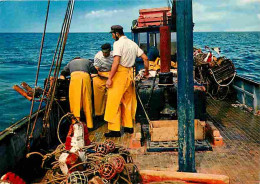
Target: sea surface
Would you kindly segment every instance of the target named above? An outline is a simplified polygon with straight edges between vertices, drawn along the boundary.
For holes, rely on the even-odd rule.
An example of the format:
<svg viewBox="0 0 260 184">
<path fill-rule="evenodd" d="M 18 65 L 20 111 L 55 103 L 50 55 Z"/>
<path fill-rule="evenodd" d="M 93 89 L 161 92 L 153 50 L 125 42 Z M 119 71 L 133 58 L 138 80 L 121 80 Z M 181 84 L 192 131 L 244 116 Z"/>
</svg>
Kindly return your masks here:
<svg viewBox="0 0 260 184">
<path fill-rule="evenodd" d="M 0 33 L 0 132 L 23 117 L 29 114 L 31 103 L 12 89 L 12 85 L 19 84 L 24 81 L 33 87 L 35 82 L 36 73 L 42 34 L 38 33 Z M 232 59 L 239 75 L 243 76 L 255 81 L 260 82 L 260 32 L 205 32 L 201 33 L 194 33 L 194 46 L 197 47 L 204 48 L 206 45 L 210 47 L 221 47 L 221 55 L 226 57 Z M 63 61 L 63 66 L 71 59 L 77 56 L 80 56 L 86 58 L 93 58 L 96 53 L 100 50 L 100 46 L 105 43 L 109 43 L 113 44 L 114 41 L 109 33 L 73 33 L 69 34 Z M 43 80 L 47 77 L 51 61 L 54 54 L 59 34 L 55 33 L 47 33 L 46 35 L 38 83 L 38 86 L 43 87 Z M 131 37 L 131 33 L 127 33 L 127 37 Z M 37 102 L 35 106 L 37 107 Z"/>
</svg>

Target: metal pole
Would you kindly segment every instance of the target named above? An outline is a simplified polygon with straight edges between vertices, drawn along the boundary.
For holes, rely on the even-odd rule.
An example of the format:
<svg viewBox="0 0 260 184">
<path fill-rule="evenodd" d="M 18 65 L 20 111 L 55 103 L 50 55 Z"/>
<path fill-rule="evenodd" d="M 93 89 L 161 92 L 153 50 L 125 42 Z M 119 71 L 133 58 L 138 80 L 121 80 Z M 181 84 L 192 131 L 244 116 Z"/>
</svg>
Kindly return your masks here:
<svg viewBox="0 0 260 184">
<path fill-rule="evenodd" d="M 134 41 L 138 46 L 139 44 L 139 34 L 138 33 L 134 33 Z"/>
<path fill-rule="evenodd" d="M 161 73 L 165 73 L 170 72 L 171 60 L 171 38 L 170 27 L 168 26 L 161 26 L 160 29 L 160 50 L 161 68 Z"/>
<path fill-rule="evenodd" d="M 195 152 L 194 129 L 194 92 L 193 69 L 193 32 L 192 9 L 192 0 L 177 0 L 176 4 L 177 20 L 177 50 L 178 72 L 178 99 L 177 97 L 178 105 L 178 134 L 178 141 L 179 147 L 178 151 L 179 159 L 179 172 L 196 172 L 195 167 Z"/>
</svg>

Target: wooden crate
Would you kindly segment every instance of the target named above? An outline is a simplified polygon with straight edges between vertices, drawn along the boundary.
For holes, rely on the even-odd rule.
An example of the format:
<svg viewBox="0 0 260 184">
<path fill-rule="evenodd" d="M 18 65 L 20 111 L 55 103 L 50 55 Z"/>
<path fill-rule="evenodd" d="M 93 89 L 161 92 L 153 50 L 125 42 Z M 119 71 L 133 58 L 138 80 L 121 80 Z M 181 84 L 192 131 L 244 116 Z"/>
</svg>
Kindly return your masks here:
<svg viewBox="0 0 260 184">
<path fill-rule="evenodd" d="M 160 120 L 156 121 L 150 121 L 149 126 L 150 126 L 149 129 L 151 137 L 151 141 L 173 141 L 178 140 L 178 120 Z M 194 120 L 195 136 L 195 140 L 204 140 L 205 138 L 205 122 L 197 119 Z"/>
</svg>

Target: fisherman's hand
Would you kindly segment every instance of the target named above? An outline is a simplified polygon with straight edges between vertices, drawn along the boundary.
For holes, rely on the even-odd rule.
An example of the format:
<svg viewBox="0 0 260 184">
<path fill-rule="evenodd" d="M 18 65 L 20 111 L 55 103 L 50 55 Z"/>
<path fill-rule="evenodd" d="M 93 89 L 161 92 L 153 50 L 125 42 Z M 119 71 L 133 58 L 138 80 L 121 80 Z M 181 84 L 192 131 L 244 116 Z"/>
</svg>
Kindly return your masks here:
<svg viewBox="0 0 260 184">
<path fill-rule="evenodd" d="M 98 74 L 91 74 L 92 79 L 93 78 L 98 76 Z"/>
<path fill-rule="evenodd" d="M 59 79 L 61 79 L 65 80 L 65 77 L 62 75 L 60 75 Z"/>
<path fill-rule="evenodd" d="M 109 88 L 113 87 L 112 86 L 112 79 L 108 79 L 106 83 L 106 87 Z"/>
<path fill-rule="evenodd" d="M 150 75 L 149 76 L 149 71 L 147 70 L 145 70 L 144 74 L 143 72 L 143 77 L 147 79 L 148 79 Z"/>
</svg>

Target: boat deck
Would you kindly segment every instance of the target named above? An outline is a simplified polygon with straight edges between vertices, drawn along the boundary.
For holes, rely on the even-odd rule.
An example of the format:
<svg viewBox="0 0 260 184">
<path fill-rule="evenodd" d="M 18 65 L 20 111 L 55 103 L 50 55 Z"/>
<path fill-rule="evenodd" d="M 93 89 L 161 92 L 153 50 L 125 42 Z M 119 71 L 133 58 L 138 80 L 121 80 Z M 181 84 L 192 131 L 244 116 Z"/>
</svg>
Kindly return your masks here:
<svg viewBox="0 0 260 184">
<path fill-rule="evenodd" d="M 225 175 L 230 177 L 230 184 L 240 183 L 243 184 L 249 183 L 251 184 L 260 182 L 260 155 L 260 117 L 244 111 L 239 108 L 232 107 L 230 103 L 221 101 L 214 101 L 208 98 L 207 103 L 207 111 L 209 118 L 219 130 L 224 142 L 224 146 L 213 146 L 213 151 L 206 151 L 196 152 L 195 156 L 196 162 L 196 169 L 198 173 L 213 174 Z M 137 147 L 132 143 L 133 137 L 140 135 L 140 124 L 136 124 L 134 135 L 125 134 L 119 138 L 111 138 L 114 142 L 131 149 L 134 162 L 138 167 L 140 169 L 176 171 L 178 170 L 178 152 L 158 152 L 156 153 L 146 152 L 146 147 Z M 90 133 L 90 140 L 97 142 L 103 142 L 105 139 L 104 134 L 107 130 L 107 126 L 105 125 Z"/>
</svg>

